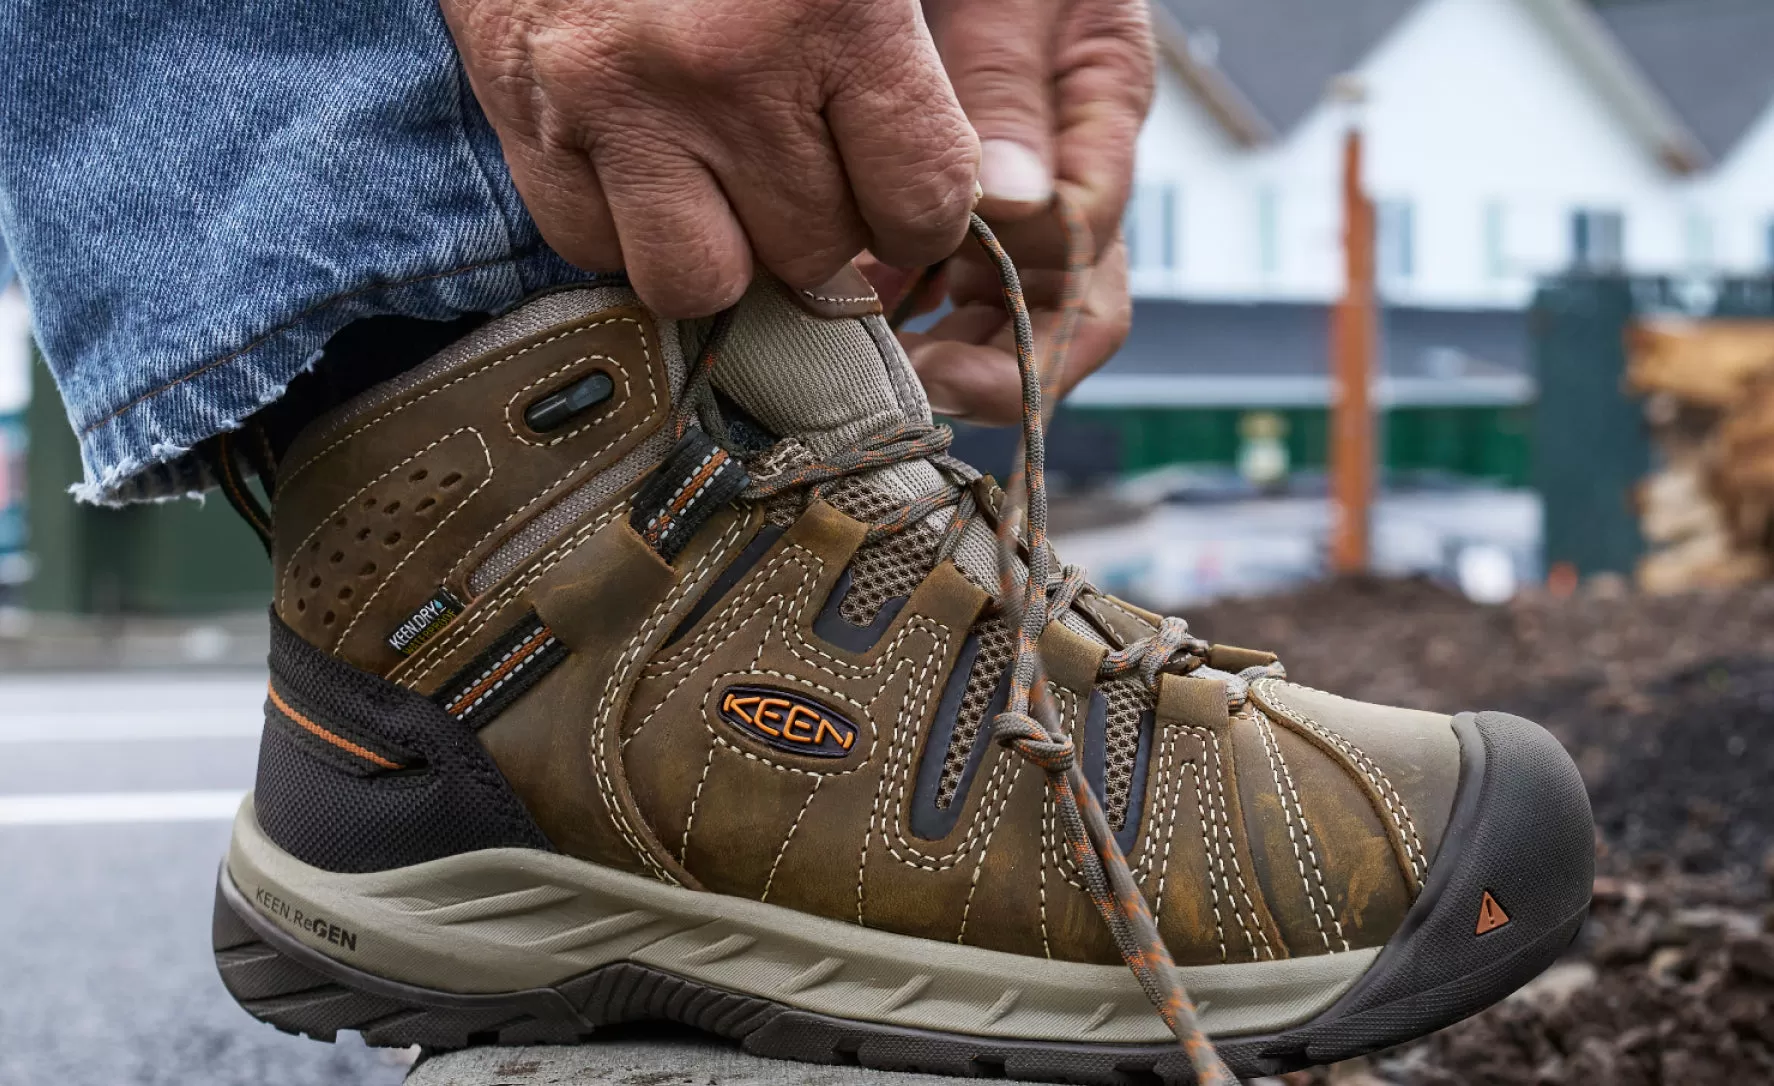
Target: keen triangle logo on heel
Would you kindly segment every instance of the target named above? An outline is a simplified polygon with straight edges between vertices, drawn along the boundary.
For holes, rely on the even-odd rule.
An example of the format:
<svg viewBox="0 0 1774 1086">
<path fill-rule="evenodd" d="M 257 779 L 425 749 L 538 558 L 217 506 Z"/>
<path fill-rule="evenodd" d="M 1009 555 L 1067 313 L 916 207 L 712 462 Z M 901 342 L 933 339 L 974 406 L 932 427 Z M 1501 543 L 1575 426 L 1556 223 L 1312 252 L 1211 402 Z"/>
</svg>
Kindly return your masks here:
<svg viewBox="0 0 1774 1086">
<path fill-rule="evenodd" d="M 1475 934 L 1480 935 L 1486 934 L 1508 924 L 1511 919 L 1488 890 L 1483 893 Z"/>
</svg>

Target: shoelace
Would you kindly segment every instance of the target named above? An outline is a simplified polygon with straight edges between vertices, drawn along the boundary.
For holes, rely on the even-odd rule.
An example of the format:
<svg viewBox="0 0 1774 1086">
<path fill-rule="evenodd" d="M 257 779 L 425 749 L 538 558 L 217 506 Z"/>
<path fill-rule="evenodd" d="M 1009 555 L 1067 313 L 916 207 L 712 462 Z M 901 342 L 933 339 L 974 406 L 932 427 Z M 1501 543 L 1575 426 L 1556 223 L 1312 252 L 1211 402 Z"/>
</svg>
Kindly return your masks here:
<svg viewBox="0 0 1774 1086">
<path fill-rule="evenodd" d="M 1065 612 L 1089 585 L 1081 568 L 1067 565 L 1052 579 L 1053 557 L 1047 541 L 1048 502 L 1044 472 L 1047 392 L 1061 367 L 1082 306 L 1083 282 L 1089 260 L 1088 232 L 1077 214 L 1061 203 L 1068 239 L 1068 269 L 1046 365 L 1038 363 L 1032 319 L 1014 264 L 988 225 L 976 213 L 969 228 L 999 275 L 1005 305 L 1013 323 L 1023 408 L 1021 469 L 1007 481 L 995 513 L 1000 555 L 1000 603 L 1015 631 L 1007 705 L 992 721 L 993 737 L 1043 769 L 1074 862 L 1123 959 L 1188 1056 L 1198 1084 L 1230 1086 L 1236 1082 L 1199 1025 L 1197 1013 L 1098 799 L 1085 778 L 1072 738 L 1057 726 L 1051 700 L 1045 697 L 1038 641 L 1052 618 Z M 867 436 L 849 446 L 815 459 L 792 439 L 753 459 L 753 482 L 742 497 L 756 502 L 803 487 L 816 497 L 823 486 L 841 478 L 906 461 L 924 459 L 949 476 L 951 484 L 900 506 L 867 527 L 865 543 L 896 534 L 946 509 L 955 511 L 937 551 L 937 561 L 950 557 L 970 523 L 985 512 L 977 471 L 946 454 L 953 434 L 945 427 L 909 423 Z M 1165 618 L 1156 632 L 1104 655 L 1098 680 L 1136 674 L 1155 695 L 1163 674 L 1185 659 L 1192 668 L 1206 663 L 1208 644 L 1190 635 L 1183 619 Z M 722 443 L 729 443 L 709 383 L 733 310 L 716 317 L 680 403 L 676 424 L 680 435 L 697 415 Z M 1241 698 L 1243 683 L 1272 667 L 1229 676 Z M 912 287 L 908 297 L 929 285 L 927 275 Z M 1026 564 L 1026 575 L 1017 583 L 1018 558 Z M 1022 509 L 1011 496 L 1021 489 Z"/>
</svg>

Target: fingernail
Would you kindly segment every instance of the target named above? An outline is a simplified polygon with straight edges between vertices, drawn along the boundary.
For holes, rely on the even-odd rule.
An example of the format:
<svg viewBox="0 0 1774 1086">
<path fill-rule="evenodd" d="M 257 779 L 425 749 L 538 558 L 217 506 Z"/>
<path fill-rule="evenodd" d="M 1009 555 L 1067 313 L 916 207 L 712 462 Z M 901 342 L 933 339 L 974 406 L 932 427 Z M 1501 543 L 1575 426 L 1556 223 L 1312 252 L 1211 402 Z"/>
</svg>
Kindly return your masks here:
<svg viewBox="0 0 1774 1086">
<path fill-rule="evenodd" d="M 981 143 L 982 156 L 980 182 L 986 198 L 1017 203 L 1045 204 L 1052 198 L 1053 186 L 1047 167 L 1035 152 L 1022 144 L 1008 139 L 988 139 Z"/>
</svg>

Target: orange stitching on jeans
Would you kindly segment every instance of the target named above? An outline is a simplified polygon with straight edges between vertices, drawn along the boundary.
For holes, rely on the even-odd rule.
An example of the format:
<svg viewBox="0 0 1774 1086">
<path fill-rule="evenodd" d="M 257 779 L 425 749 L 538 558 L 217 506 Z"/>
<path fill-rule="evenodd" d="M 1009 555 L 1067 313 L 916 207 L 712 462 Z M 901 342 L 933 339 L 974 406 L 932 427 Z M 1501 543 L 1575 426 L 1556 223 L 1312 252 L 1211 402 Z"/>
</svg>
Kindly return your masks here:
<svg viewBox="0 0 1774 1086">
<path fill-rule="evenodd" d="M 292 318 L 274 327 L 240 348 L 142 394 L 109 414 L 82 428 L 80 434 L 84 436 L 149 400 L 255 350 L 270 340 L 331 305 L 376 290 L 402 287 L 477 271 L 502 264 L 514 264 L 537 251 L 532 249 L 515 252 L 506 257 L 406 279 L 375 283 L 350 291 L 330 296 L 302 311 Z"/>
</svg>

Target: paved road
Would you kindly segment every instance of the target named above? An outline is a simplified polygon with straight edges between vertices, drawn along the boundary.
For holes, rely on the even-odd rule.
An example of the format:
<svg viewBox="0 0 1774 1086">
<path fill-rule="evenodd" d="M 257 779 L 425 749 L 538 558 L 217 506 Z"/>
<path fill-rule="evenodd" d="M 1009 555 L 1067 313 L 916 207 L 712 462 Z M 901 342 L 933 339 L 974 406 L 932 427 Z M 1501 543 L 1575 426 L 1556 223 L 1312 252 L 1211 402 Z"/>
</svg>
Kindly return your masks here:
<svg viewBox="0 0 1774 1086">
<path fill-rule="evenodd" d="M 406 1054 L 367 1049 L 353 1036 L 334 1046 L 286 1036 L 249 1018 L 233 1004 L 218 981 L 208 947 L 215 868 L 227 840 L 227 817 L 253 775 L 264 679 L 238 673 L 211 677 L 164 679 L 112 675 L 0 676 L 0 1086 L 396 1086 L 404 1075 Z"/>
</svg>

